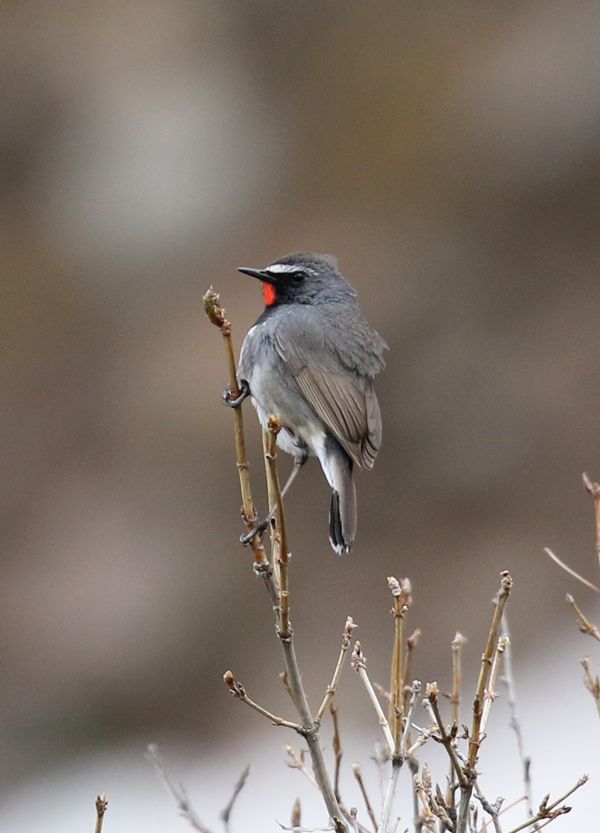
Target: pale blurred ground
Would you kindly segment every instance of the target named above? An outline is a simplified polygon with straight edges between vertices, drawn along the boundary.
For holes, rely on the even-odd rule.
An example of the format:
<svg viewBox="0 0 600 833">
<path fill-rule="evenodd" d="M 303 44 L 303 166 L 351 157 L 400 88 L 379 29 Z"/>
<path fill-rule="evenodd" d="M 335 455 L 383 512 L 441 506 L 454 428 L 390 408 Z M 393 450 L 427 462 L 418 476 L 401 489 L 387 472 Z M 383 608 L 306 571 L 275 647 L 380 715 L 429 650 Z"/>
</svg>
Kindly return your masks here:
<svg viewBox="0 0 600 833">
<path fill-rule="evenodd" d="M 600 478 L 600 286 L 600 49 L 600 6 L 593 2 L 454 3 L 124 2 L 4 2 L 0 32 L 0 229 L 2 253 L 2 502 L 0 690 L 2 740 L 0 829 L 14 832 L 92 830 L 94 793 L 106 790 L 111 800 L 105 831 L 184 829 L 142 756 L 145 744 L 156 739 L 212 823 L 245 761 L 255 761 L 254 784 L 240 803 L 239 830 L 274 830 L 303 784 L 279 764 L 284 736 L 228 700 L 220 675 L 230 665 L 261 703 L 286 708 L 275 677 L 281 666 L 267 603 L 237 542 L 239 498 L 232 455 L 230 415 L 218 403 L 226 372 L 218 336 L 204 320 L 200 295 L 212 282 L 222 293 L 239 337 L 261 310 L 259 287 L 234 271 L 300 248 L 336 253 L 370 319 L 390 343 L 388 367 L 378 384 L 384 417 L 384 449 L 374 473 L 359 478 L 359 540 L 352 556 L 337 560 L 327 545 L 327 489 L 315 464 L 307 468 L 289 503 L 296 633 L 309 691 L 316 701 L 331 670 L 345 613 L 354 615 L 376 676 L 384 679 L 390 640 L 386 575 L 411 575 L 417 599 L 412 621 L 425 629 L 414 672 L 449 683 L 449 642 L 458 627 L 469 637 L 468 674 L 472 686 L 500 569 L 509 568 L 516 579 L 511 618 L 525 728 L 538 794 L 566 787 L 597 760 L 598 724 L 592 700 L 581 685 L 578 658 L 595 647 L 577 632 L 563 595 L 569 589 L 596 618 L 593 601 L 541 555 L 547 544 L 594 579 L 592 508 L 579 483 L 582 470 Z M 489 793 L 518 794 L 517 760 L 501 703 L 485 773 L 498 772 Z M 366 765 L 374 729 L 355 681 L 349 676 L 340 700 L 348 741 Z M 570 814 L 555 829 L 580 830 L 598 781 Z"/>
</svg>

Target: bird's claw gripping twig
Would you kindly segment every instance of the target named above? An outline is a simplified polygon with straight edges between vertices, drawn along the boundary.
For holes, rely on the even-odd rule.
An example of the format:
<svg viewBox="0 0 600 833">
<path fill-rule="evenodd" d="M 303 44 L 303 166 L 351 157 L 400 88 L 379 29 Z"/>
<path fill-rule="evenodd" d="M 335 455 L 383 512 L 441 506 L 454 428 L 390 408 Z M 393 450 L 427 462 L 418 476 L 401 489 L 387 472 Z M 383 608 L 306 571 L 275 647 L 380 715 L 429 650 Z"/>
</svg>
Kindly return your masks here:
<svg viewBox="0 0 600 833">
<path fill-rule="evenodd" d="M 251 542 L 256 535 L 262 535 L 267 528 L 269 524 L 269 518 L 263 521 L 257 522 L 254 528 L 248 532 L 240 536 L 240 542 L 245 546 L 251 543 Z"/>
<path fill-rule="evenodd" d="M 250 390 L 247 382 L 242 381 L 239 386 L 239 396 L 232 398 L 232 394 L 233 390 L 232 386 L 228 384 L 222 394 L 222 399 L 225 405 L 232 408 L 238 408 L 250 394 Z"/>
</svg>

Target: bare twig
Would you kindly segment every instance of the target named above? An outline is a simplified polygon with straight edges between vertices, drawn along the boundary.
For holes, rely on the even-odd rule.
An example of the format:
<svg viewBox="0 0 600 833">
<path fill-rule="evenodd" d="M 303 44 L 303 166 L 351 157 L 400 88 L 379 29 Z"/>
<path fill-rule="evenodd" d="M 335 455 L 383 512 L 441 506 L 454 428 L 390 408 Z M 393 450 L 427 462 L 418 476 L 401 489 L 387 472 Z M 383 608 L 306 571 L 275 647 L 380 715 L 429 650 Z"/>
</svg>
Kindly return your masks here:
<svg viewBox="0 0 600 833">
<path fill-rule="evenodd" d="M 590 668 L 591 664 L 589 658 L 585 657 L 580 661 L 584 670 L 584 681 L 587 689 L 589 690 L 593 697 L 599 714 L 600 716 L 600 680 L 598 676 L 594 677 L 591 672 Z"/>
<path fill-rule="evenodd" d="M 278 416 L 271 415 L 268 419 L 268 439 L 266 445 L 265 460 L 266 474 L 270 492 L 274 497 L 274 504 L 277 509 L 277 528 L 279 548 L 278 563 L 279 593 L 279 600 L 280 604 L 278 625 L 280 638 L 285 641 L 291 636 L 291 627 L 289 617 L 289 594 L 288 573 L 289 557 L 287 541 L 287 531 L 282 496 L 276 468 L 277 450 L 277 436 L 282 428 Z"/>
<path fill-rule="evenodd" d="M 342 754 L 341 742 L 339 728 L 337 708 L 334 703 L 330 703 L 330 712 L 333 724 L 333 748 L 335 761 L 334 780 L 334 793 L 338 802 L 341 802 L 339 784 Z"/>
<path fill-rule="evenodd" d="M 597 593 L 600 594 L 600 589 L 599 587 L 583 577 L 559 558 L 552 550 L 546 547 L 544 551 L 556 564 L 583 584 Z"/>
<path fill-rule="evenodd" d="M 404 726 L 402 734 L 399 752 L 403 759 L 408 758 L 408 745 L 410 733 L 411 723 L 416 703 L 417 698 L 421 692 L 421 684 L 419 680 L 414 680 L 410 688 L 411 695 L 406 710 L 406 716 L 404 719 Z"/>
<path fill-rule="evenodd" d="M 394 617 L 394 638 L 392 658 L 390 690 L 391 694 L 391 699 L 389 711 L 389 720 L 394 741 L 394 754 L 399 754 L 400 741 L 402 730 L 402 720 L 404 709 L 404 682 L 402 674 L 404 667 L 404 631 L 405 615 L 411 603 L 411 586 L 408 577 L 399 581 L 391 575 L 387 580 L 393 597 L 394 606 L 391 612 Z"/>
<path fill-rule="evenodd" d="M 387 833 L 388 827 L 399 775 L 402 764 L 401 758 L 394 757 L 392 761 L 392 771 L 386 788 L 379 827 L 377 829 L 377 833 Z"/>
<path fill-rule="evenodd" d="M 304 734 L 303 727 L 298 723 L 286 720 L 272 713 L 258 704 L 250 698 L 248 696 L 243 685 L 239 681 L 235 680 L 233 673 L 229 670 L 223 674 L 223 679 L 233 697 L 239 700 L 247 705 L 255 711 L 265 717 L 272 723 L 277 726 L 282 726 L 292 729 L 300 734 Z"/>
<path fill-rule="evenodd" d="M 501 580 L 486 646 L 482 658 L 480 671 L 475 696 L 473 702 L 473 718 L 469 741 L 468 757 L 463 773 L 467 780 L 466 786 L 461 783 L 461 797 L 457 822 L 456 833 L 465 833 L 468 822 L 470 805 L 479 753 L 479 749 L 482 738 L 481 727 L 485 691 L 489 680 L 493 655 L 495 650 L 504 609 L 512 588 L 513 582 L 508 570 L 500 573 Z"/>
<path fill-rule="evenodd" d="M 531 774 L 531 758 L 526 756 L 521 726 L 517 714 L 516 689 L 514 679 L 512 663 L 512 646 L 510 640 L 510 634 L 507 615 L 504 611 L 502 622 L 502 630 L 508 638 L 504 658 L 504 674 L 501 680 L 506 684 L 510 717 L 509 726 L 514 731 L 517 743 L 518 752 L 522 767 L 527 813 L 528 817 L 534 816 L 533 809 Z"/>
<path fill-rule="evenodd" d="M 284 749 L 290 760 L 286 762 L 287 766 L 291 769 L 296 769 L 302 773 L 318 791 L 318 785 L 313 775 L 306 766 L 304 751 L 299 752 L 289 745 L 287 745 Z"/>
<path fill-rule="evenodd" d="M 374 830 L 375 832 L 377 829 L 377 824 L 374 812 L 367 793 L 362 776 L 362 772 L 358 763 L 353 763 L 351 769 L 356 780 L 364 802 L 368 814 Z"/>
<path fill-rule="evenodd" d="M 502 833 L 501 824 L 499 820 L 499 817 L 504 800 L 501 796 L 497 798 L 493 805 L 485 797 L 480 788 L 478 781 L 476 780 L 474 784 L 474 791 L 483 808 L 488 814 L 494 827 L 495 833 Z"/>
<path fill-rule="evenodd" d="M 437 682 L 427 683 L 426 690 L 426 697 L 423 702 L 424 707 L 428 710 L 438 729 L 440 737 L 439 739 L 445 748 L 458 781 L 463 787 L 467 786 L 468 782 L 456 752 L 452 737 L 447 733 L 439 708 L 439 688 Z"/>
<path fill-rule="evenodd" d="M 99 794 L 96 798 L 95 804 L 96 810 L 96 818 L 95 833 L 102 833 L 103 822 L 105 813 L 108 805 L 107 797 L 103 794 Z"/>
<path fill-rule="evenodd" d="M 234 413 L 234 439 L 242 500 L 242 516 L 246 526 L 249 531 L 254 529 L 257 518 L 256 512 L 252 497 L 249 474 L 249 465 L 246 456 L 242 409 L 238 407 L 233 409 Z M 226 312 L 221 303 L 219 294 L 210 287 L 203 297 L 205 311 L 211 322 L 218 327 L 223 337 L 227 360 L 231 399 L 237 398 L 240 394 L 236 371 L 236 365 L 231 334 L 231 324 L 226 317 Z M 267 560 L 260 535 L 255 535 L 250 542 L 256 563 L 265 564 Z"/>
<path fill-rule="evenodd" d="M 509 639 L 505 636 L 501 636 L 498 640 L 490 671 L 489 681 L 484 693 L 484 697 L 483 710 L 480 729 L 482 736 L 485 732 L 492 704 L 498 695 L 495 687 L 501 659 L 505 652 Z"/>
<path fill-rule="evenodd" d="M 571 808 L 565 805 L 559 806 L 573 793 L 586 783 L 589 779 L 589 775 L 585 774 L 577 780 L 574 786 L 558 799 L 551 804 L 548 804 L 549 799 L 549 795 L 546 795 L 540 804 L 537 813 L 526 821 L 512 829 L 509 833 L 515 833 L 533 825 L 535 822 L 548 819 L 553 820 L 559 816 L 564 814 L 570 812 Z"/>
<path fill-rule="evenodd" d="M 451 703 L 451 722 L 457 726 L 460 724 L 460 706 L 462 679 L 462 654 L 466 639 L 461 633 L 457 631 L 451 644 L 452 658 L 452 690 L 450 699 Z"/>
<path fill-rule="evenodd" d="M 411 677 L 413 654 L 422 634 L 420 629 L 416 628 L 406 640 L 406 650 L 404 653 L 404 660 L 402 674 L 402 679 L 404 682 L 403 700 L 404 704 L 404 713 L 406 713 L 409 699 L 411 695 L 411 689 L 406 683 Z"/>
<path fill-rule="evenodd" d="M 502 816 L 520 803 L 526 800 L 526 796 L 522 796 L 507 805 L 504 805 L 498 814 L 500 816 Z M 479 830 L 479 833 L 485 833 L 490 824 L 492 824 L 492 818 L 484 822 Z"/>
<path fill-rule="evenodd" d="M 152 744 L 147 747 L 147 756 L 152 763 L 159 778 L 167 790 L 173 797 L 177 805 L 180 815 L 188 821 L 193 829 L 201 833 L 211 833 L 210 829 L 205 826 L 199 819 L 189 801 L 185 787 L 181 784 L 177 785 L 173 783 L 165 766 L 157 744 Z"/>
<path fill-rule="evenodd" d="M 599 566 L 600 564 L 600 484 L 591 480 L 585 472 L 582 476 L 584 485 L 589 494 L 593 497 L 595 506 L 596 538 L 596 550 Z"/>
<path fill-rule="evenodd" d="M 248 764 L 242 772 L 233 789 L 232 795 L 227 804 L 221 812 L 220 817 L 223 822 L 225 833 L 229 833 L 229 822 L 234 805 L 240 793 L 244 787 L 248 778 L 250 771 L 250 767 Z"/>
<path fill-rule="evenodd" d="M 320 722 L 330 702 L 335 694 L 343 668 L 346 656 L 351 640 L 353 631 L 356 626 L 351 617 L 347 617 L 342 636 L 342 642 L 339 657 L 330 683 L 327 689 L 323 700 L 316 715 L 316 721 Z"/>
<path fill-rule="evenodd" d="M 474 775 L 476 767 L 481 739 L 481 723 L 483 715 L 483 704 L 486 688 L 490 675 L 492 660 L 498 637 L 503 611 L 511 591 L 513 582 L 511 575 L 504 570 L 501 574 L 501 583 L 485 650 L 482 656 L 481 667 L 475 696 L 473 704 L 473 719 L 469 742 L 468 767 L 470 775 Z"/>
<path fill-rule="evenodd" d="M 589 620 L 576 603 L 573 596 L 567 593 L 566 596 L 566 600 L 574 609 L 578 621 L 578 625 L 580 632 L 589 635 L 598 641 L 600 641 L 600 629 Z"/>
<path fill-rule="evenodd" d="M 389 724 L 382 709 L 372 684 L 366 670 L 366 657 L 362 651 L 360 642 L 356 641 L 351 661 L 351 666 L 359 675 L 375 711 L 388 748 L 389 754 L 393 756 L 394 750 L 394 738 L 390 730 Z"/>
</svg>

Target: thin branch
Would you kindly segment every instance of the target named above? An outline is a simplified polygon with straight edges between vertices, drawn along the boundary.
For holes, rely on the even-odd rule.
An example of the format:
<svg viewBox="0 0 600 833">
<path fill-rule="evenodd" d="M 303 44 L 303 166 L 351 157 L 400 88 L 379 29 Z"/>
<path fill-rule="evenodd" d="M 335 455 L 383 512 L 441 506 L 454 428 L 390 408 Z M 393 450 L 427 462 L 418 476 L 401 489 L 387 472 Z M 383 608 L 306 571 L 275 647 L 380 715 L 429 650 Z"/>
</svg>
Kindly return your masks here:
<svg viewBox="0 0 600 833">
<path fill-rule="evenodd" d="M 335 760 L 334 781 L 334 794 L 339 804 L 341 801 L 339 784 L 342 754 L 341 742 L 339 728 L 337 708 L 334 703 L 330 703 L 330 712 L 333 724 L 333 748 Z"/>
<path fill-rule="evenodd" d="M 411 724 L 417 698 L 421 692 L 421 684 L 419 680 L 414 680 L 410 689 L 411 693 L 410 701 L 409 700 L 404 721 L 404 726 L 399 750 L 401 755 L 404 759 L 408 756 L 408 746 Z"/>
<path fill-rule="evenodd" d="M 223 822 L 225 833 L 229 833 L 230 828 L 229 823 L 233 807 L 240 793 L 244 787 L 248 778 L 250 771 L 250 767 L 248 764 L 242 772 L 233 789 L 232 795 L 227 804 L 221 812 L 220 817 Z"/>
<path fill-rule="evenodd" d="M 287 542 L 287 531 L 282 496 L 276 466 L 277 453 L 276 449 L 277 436 L 282 428 L 278 417 L 271 415 L 268 419 L 268 435 L 267 450 L 265 454 L 265 464 L 267 475 L 267 480 L 270 484 L 270 490 L 274 497 L 274 504 L 277 508 L 277 529 L 279 540 L 278 571 L 279 585 L 279 598 L 280 604 L 278 625 L 280 638 L 286 641 L 291 635 L 291 627 L 289 617 L 289 595 L 288 574 L 289 556 Z"/>
<path fill-rule="evenodd" d="M 533 808 L 531 774 L 531 758 L 526 755 L 521 727 L 517 714 L 516 689 L 514 679 L 512 661 L 512 646 L 510 640 L 510 633 L 507 616 L 505 611 L 502 622 L 502 630 L 509 640 L 506 647 L 504 659 L 504 674 L 501 680 L 506 684 L 510 717 L 509 726 L 514 731 L 517 743 L 519 758 L 521 762 L 526 802 L 527 814 L 530 817 L 534 815 Z"/>
<path fill-rule="evenodd" d="M 599 676 L 593 677 L 590 668 L 590 661 L 587 656 L 580 661 L 584 670 L 584 682 L 587 688 L 593 696 L 599 714 L 600 716 L 600 681 Z"/>
<path fill-rule="evenodd" d="M 484 699 L 480 730 L 481 735 L 485 734 L 487 723 L 492 705 L 498 694 L 495 689 L 500 663 L 509 641 L 507 636 L 501 636 L 498 640 L 490 671 L 489 681 L 484 693 Z"/>
<path fill-rule="evenodd" d="M 284 749 L 290 760 L 285 763 L 291 769 L 295 769 L 301 772 L 318 791 L 319 789 L 318 785 L 313 775 L 307 768 L 304 756 L 304 751 L 299 753 L 291 745 L 286 745 Z"/>
<path fill-rule="evenodd" d="M 499 817 L 504 800 L 501 796 L 497 798 L 493 805 L 488 801 L 482 792 L 477 779 L 474 784 L 474 791 L 484 810 L 489 816 L 494 827 L 495 833 L 502 833 L 501 823 L 500 825 Z"/>
<path fill-rule="evenodd" d="M 178 808 L 179 814 L 189 822 L 192 828 L 200 833 L 211 833 L 210 829 L 205 826 L 199 819 L 189 801 L 185 788 L 181 783 L 177 785 L 173 783 L 165 766 L 157 744 L 150 744 L 147 748 L 147 756 L 152 763 L 159 778 L 167 790 L 173 796 Z"/>
<path fill-rule="evenodd" d="M 481 739 L 481 723 L 483 714 L 482 709 L 486 687 L 489 679 L 493 655 L 497 642 L 503 611 L 510 594 L 513 583 L 512 578 L 507 571 L 502 571 L 501 576 L 501 582 L 486 646 L 482 659 L 480 672 L 475 696 L 473 704 L 473 719 L 469 742 L 468 767 L 470 774 L 474 775 L 476 767 Z"/>
<path fill-rule="evenodd" d="M 257 516 L 252 497 L 249 474 L 249 466 L 246 455 L 242 408 L 238 407 L 233 409 L 234 415 L 234 439 L 242 500 L 242 516 L 248 531 L 253 530 L 256 524 Z M 231 335 L 231 324 L 226 317 L 226 311 L 221 304 L 220 295 L 210 287 L 203 297 L 205 311 L 209 319 L 220 331 L 223 337 L 228 367 L 230 396 L 233 400 L 240 395 L 236 371 L 236 364 Z M 256 534 L 250 542 L 256 564 L 265 564 L 267 560 L 261 536 Z"/>
<path fill-rule="evenodd" d="M 405 615 L 411 603 L 411 586 L 408 578 L 403 579 L 399 582 L 395 577 L 391 576 L 387 579 L 393 598 L 394 606 L 391 612 L 394 618 L 394 638 L 392 658 L 390 690 L 391 694 L 391 700 L 389 710 L 389 720 L 394 741 L 394 754 L 399 754 L 400 741 L 402 730 L 402 719 L 404 708 L 404 699 L 403 695 L 404 681 L 402 675 L 404 664 L 404 633 Z"/>
<path fill-rule="evenodd" d="M 600 564 L 600 484 L 591 480 L 585 472 L 582 476 L 584 485 L 589 494 L 593 497 L 595 505 L 596 540 L 596 550 L 599 566 Z"/>
<path fill-rule="evenodd" d="M 406 683 L 411 677 L 413 654 L 422 634 L 420 629 L 416 628 L 406 640 L 406 650 L 404 656 L 404 660 L 402 672 L 402 679 L 404 683 L 403 701 L 404 705 L 404 713 L 406 713 L 408 703 L 411 693 L 411 689 Z"/>
<path fill-rule="evenodd" d="M 556 564 L 583 584 L 597 593 L 600 594 L 600 589 L 599 587 L 583 577 L 559 558 L 552 550 L 546 547 L 544 551 Z"/>
<path fill-rule="evenodd" d="M 351 666 L 359 675 L 375 711 L 390 755 L 394 755 L 394 738 L 390 730 L 389 724 L 382 709 L 372 684 L 368 676 L 366 669 L 366 657 L 362 651 L 360 642 L 356 641 L 351 661 Z"/>
<path fill-rule="evenodd" d="M 427 709 L 437 726 L 440 736 L 439 740 L 445 748 L 459 783 L 465 788 L 468 782 L 466 778 L 456 752 L 452 737 L 447 733 L 439 708 L 439 688 L 437 682 L 427 683 L 426 690 L 426 697 L 423 702 L 424 707 Z"/>
<path fill-rule="evenodd" d="M 103 822 L 105 813 L 108 805 L 107 797 L 103 794 L 99 794 L 96 798 L 95 804 L 96 810 L 96 818 L 95 833 L 102 833 Z"/>
<path fill-rule="evenodd" d="M 504 805 L 498 815 L 502 816 L 521 802 L 526 800 L 526 796 L 522 796 L 507 805 Z M 490 824 L 492 824 L 492 818 L 484 822 L 479 830 L 479 833 L 485 833 Z"/>
<path fill-rule="evenodd" d="M 356 626 L 352 618 L 348 616 L 346 620 L 342 637 L 342 642 L 340 652 L 332 678 L 315 718 L 317 722 L 320 722 L 330 702 L 334 697 L 344 665 L 346 656 L 352 637 L 352 632 Z"/>
<path fill-rule="evenodd" d="M 304 731 L 300 724 L 286 720 L 272 713 L 251 699 L 247 694 L 243 685 L 238 681 L 236 681 L 232 672 L 229 670 L 223 674 L 223 679 L 233 697 L 239 700 L 247 705 L 255 711 L 268 719 L 272 724 L 289 728 L 303 735 Z"/>
<path fill-rule="evenodd" d="M 495 650 L 504 609 L 513 585 L 513 580 L 507 570 L 500 573 L 501 580 L 486 646 L 482 657 L 480 671 L 475 696 L 473 702 L 473 718 L 469 741 L 468 758 L 463 772 L 468 782 L 466 786 L 461 784 L 461 796 L 456 829 L 456 833 L 465 833 L 467 827 L 472 793 L 479 753 L 479 749 L 482 738 L 481 729 L 484 698 L 490 675 L 493 655 Z"/>
<path fill-rule="evenodd" d="M 374 812 L 371 804 L 364 784 L 360 767 L 358 763 L 353 763 L 351 769 L 356 780 L 364 802 L 368 814 L 374 830 L 375 832 L 377 829 L 377 824 Z"/>
<path fill-rule="evenodd" d="M 388 826 L 396 790 L 399 775 L 402 764 L 401 758 L 394 758 L 392 762 L 392 771 L 386 789 L 379 826 L 376 833 L 387 833 Z"/>
<path fill-rule="evenodd" d="M 540 805 L 537 813 L 526 821 L 512 829 L 509 833 L 515 833 L 533 825 L 535 822 L 548 819 L 553 820 L 560 815 L 570 812 L 571 808 L 564 805 L 559 807 L 567 798 L 582 786 L 589 780 L 589 776 L 586 774 L 579 778 L 575 785 L 571 788 L 562 796 L 551 804 L 548 805 L 549 795 L 546 795 Z"/>
<path fill-rule="evenodd" d="M 598 641 L 600 641 L 600 629 L 590 621 L 581 610 L 575 601 L 573 595 L 566 593 L 566 600 L 574 609 L 578 621 L 578 625 L 580 632 L 589 635 Z"/>
</svg>

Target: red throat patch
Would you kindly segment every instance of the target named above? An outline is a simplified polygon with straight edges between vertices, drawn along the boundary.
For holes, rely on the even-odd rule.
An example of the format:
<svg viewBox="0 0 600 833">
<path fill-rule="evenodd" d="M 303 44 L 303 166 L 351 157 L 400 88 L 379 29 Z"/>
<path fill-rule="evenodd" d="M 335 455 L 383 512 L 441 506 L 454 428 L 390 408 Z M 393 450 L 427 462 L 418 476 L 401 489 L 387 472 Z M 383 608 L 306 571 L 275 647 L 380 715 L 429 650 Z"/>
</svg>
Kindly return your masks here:
<svg viewBox="0 0 600 833">
<path fill-rule="evenodd" d="M 263 293 L 266 306 L 271 306 L 275 304 L 276 300 L 276 294 L 275 287 L 267 282 L 263 282 Z"/>
</svg>

